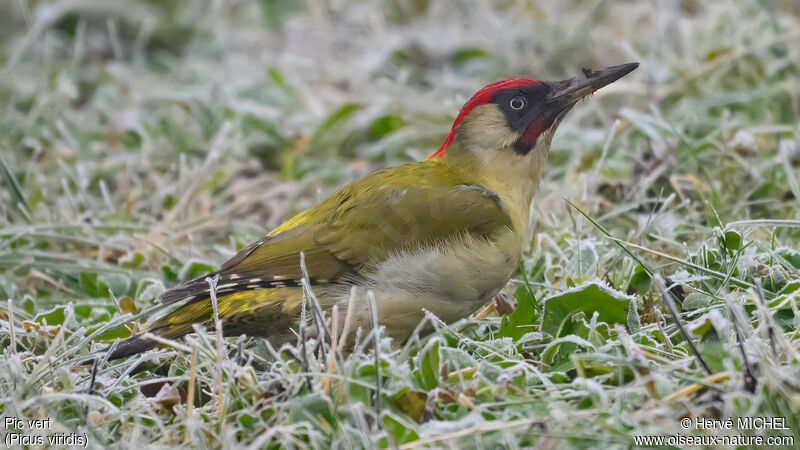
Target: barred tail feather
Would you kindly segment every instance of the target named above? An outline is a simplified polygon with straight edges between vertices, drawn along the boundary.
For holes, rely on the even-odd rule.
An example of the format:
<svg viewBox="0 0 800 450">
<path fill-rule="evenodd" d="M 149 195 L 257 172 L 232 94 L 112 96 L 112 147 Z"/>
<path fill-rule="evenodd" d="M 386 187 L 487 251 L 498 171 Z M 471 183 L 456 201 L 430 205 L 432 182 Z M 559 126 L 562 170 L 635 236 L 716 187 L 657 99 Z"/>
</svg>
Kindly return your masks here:
<svg viewBox="0 0 800 450">
<path fill-rule="evenodd" d="M 239 292 L 260 289 L 295 287 L 301 287 L 301 280 L 278 276 L 246 276 L 230 274 L 221 274 L 217 284 L 216 291 L 217 297 L 233 294 Z M 160 295 L 159 301 L 168 304 L 183 300 L 190 300 L 207 299 L 210 295 L 209 285 L 205 278 L 213 277 L 219 273 L 212 273 L 191 280 L 182 285 L 173 288 Z M 327 279 L 313 278 L 309 280 L 312 285 L 318 285 L 330 283 Z"/>
<path fill-rule="evenodd" d="M 288 288 L 266 289 L 261 288 L 228 294 L 218 297 L 218 309 L 225 333 L 242 334 L 274 338 L 279 342 L 284 342 L 291 338 L 290 328 L 299 318 L 299 310 L 302 299 L 302 290 L 298 288 Z M 204 323 L 208 327 L 213 328 L 211 300 L 206 296 L 200 296 L 154 322 L 146 331 L 120 341 L 107 359 L 112 360 L 128 357 L 156 347 L 161 343 L 148 337 L 147 332 L 167 339 L 178 339 L 192 332 L 194 323 Z"/>
<path fill-rule="evenodd" d="M 148 334 L 153 334 L 168 339 L 178 339 L 193 331 L 190 323 L 187 326 L 155 329 L 137 334 L 119 342 L 107 360 L 115 360 L 138 354 L 156 347 L 161 344 L 157 340 L 148 338 Z"/>
</svg>

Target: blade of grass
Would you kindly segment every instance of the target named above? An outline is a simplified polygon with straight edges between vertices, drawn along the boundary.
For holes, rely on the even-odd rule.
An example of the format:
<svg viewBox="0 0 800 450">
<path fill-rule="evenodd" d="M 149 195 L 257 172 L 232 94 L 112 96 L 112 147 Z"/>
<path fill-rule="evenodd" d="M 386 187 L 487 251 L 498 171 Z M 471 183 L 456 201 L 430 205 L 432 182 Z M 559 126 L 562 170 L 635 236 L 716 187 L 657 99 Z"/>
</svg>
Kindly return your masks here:
<svg viewBox="0 0 800 450">
<path fill-rule="evenodd" d="M 217 298 L 216 293 L 217 283 L 219 279 L 219 275 L 217 274 L 212 277 L 206 277 L 205 280 L 209 286 L 209 290 L 213 311 L 214 326 L 216 334 L 216 346 L 217 368 L 216 376 L 218 396 L 218 403 L 217 410 L 220 414 L 224 411 L 223 396 L 223 384 L 222 380 L 223 368 L 223 354 L 222 349 L 223 343 L 223 336 L 222 323 L 219 317 Z"/>
<path fill-rule="evenodd" d="M 600 231 L 618 245 L 622 250 L 643 267 L 646 272 L 652 277 L 655 275 L 655 272 L 650 268 L 648 264 L 632 252 L 620 242 L 612 236 L 610 232 L 568 199 L 564 199 L 568 203 L 589 221 L 593 225 Z"/>
<path fill-rule="evenodd" d="M 686 341 L 690 349 L 704 370 L 710 375 L 713 373 L 712 371 L 697 349 L 687 331 L 683 326 L 672 296 L 673 294 L 665 288 L 663 280 L 659 275 L 654 278 L 663 302 L 666 306 L 675 324 L 684 340 Z"/>
<path fill-rule="evenodd" d="M 26 198 L 22 191 L 22 189 L 12 171 L 4 160 L 0 155 L 0 175 L 5 181 L 9 188 L 11 195 L 12 204 L 16 207 L 25 221 L 29 223 L 31 222 L 31 215 L 32 211 Z"/>
<path fill-rule="evenodd" d="M 756 384 L 755 374 L 744 347 L 744 336 L 740 326 L 738 317 L 736 313 L 733 309 L 733 305 L 729 304 L 729 312 L 737 340 L 737 345 L 739 349 L 742 359 L 745 387 L 748 392 L 753 393 L 755 392 Z"/>
<path fill-rule="evenodd" d="M 379 417 L 382 409 L 381 376 L 381 362 L 379 344 L 380 346 L 380 330 L 378 320 L 377 308 L 375 300 L 374 294 L 371 290 L 367 292 L 373 329 L 373 342 L 374 346 L 376 370 L 376 410 Z"/>
<path fill-rule="evenodd" d="M 726 274 L 701 266 L 679 258 L 626 241 L 612 237 L 610 239 L 620 244 L 648 252 L 690 268 L 711 276 L 721 281 L 725 281 L 727 277 Z M 734 285 L 744 288 L 753 288 L 754 285 L 738 278 L 734 277 L 730 277 L 729 280 Z M 771 292 L 766 292 L 770 297 L 774 297 L 776 295 Z"/>
</svg>

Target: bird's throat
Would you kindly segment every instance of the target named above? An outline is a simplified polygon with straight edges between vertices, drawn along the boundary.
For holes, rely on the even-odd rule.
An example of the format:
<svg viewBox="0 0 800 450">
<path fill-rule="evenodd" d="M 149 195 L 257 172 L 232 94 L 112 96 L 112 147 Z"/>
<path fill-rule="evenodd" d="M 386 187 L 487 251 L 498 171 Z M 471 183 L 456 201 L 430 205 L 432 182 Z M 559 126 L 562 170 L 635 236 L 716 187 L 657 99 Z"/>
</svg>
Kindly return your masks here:
<svg viewBox="0 0 800 450">
<path fill-rule="evenodd" d="M 546 130 L 553 124 L 553 120 L 546 117 L 541 117 L 536 119 L 531 123 L 514 143 L 513 146 L 515 153 L 524 156 L 528 155 L 536 146 L 540 136 Z"/>
</svg>

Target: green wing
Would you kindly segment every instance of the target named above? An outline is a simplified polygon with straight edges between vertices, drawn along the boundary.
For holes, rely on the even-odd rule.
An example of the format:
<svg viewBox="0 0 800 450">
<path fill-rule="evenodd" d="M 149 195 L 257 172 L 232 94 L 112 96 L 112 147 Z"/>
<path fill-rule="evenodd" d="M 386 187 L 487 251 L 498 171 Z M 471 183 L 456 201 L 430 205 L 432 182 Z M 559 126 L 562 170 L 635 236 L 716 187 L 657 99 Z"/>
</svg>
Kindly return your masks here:
<svg viewBox="0 0 800 450">
<path fill-rule="evenodd" d="M 218 294 L 223 295 L 250 289 L 296 286 L 301 278 L 300 251 L 304 254 L 307 271 L 312 284 L 330 282 L 370 270 L 393 253 L 401 251 L 412 251 L 439 244 L 459 234 L 488 237 L 499 230 L 512 227 L 511 220 L 499 197 L 492 192 L 469 182 L 467 177 L 438 160 L 430 160 L 375 172 L 344 187 L 320 204 L 297 215 L 226 262 L 219 271 Z M 167 302 L 208 293 L 208 286 L 204 276 L 163 294 L 162 300 Z"/>
</svg>

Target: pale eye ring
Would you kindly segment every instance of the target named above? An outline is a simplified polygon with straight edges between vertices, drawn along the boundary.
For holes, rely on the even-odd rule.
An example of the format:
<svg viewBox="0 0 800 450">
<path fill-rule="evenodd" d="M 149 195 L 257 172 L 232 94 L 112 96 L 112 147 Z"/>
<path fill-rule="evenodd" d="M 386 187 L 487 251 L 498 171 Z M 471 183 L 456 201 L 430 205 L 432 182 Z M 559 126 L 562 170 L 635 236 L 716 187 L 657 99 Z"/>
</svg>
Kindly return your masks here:
<svg viewBox="0 0 800 450">
<path fill-rule="evenodd" d="M 519 97 L 515 97 L 510 100 L 509 105 L 513 110 L 521 110 L 525 105 L 525 101 L 523 98 Z"/>
</svg>

